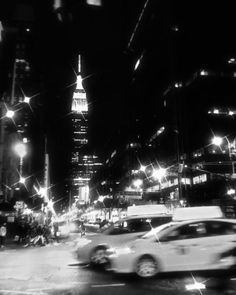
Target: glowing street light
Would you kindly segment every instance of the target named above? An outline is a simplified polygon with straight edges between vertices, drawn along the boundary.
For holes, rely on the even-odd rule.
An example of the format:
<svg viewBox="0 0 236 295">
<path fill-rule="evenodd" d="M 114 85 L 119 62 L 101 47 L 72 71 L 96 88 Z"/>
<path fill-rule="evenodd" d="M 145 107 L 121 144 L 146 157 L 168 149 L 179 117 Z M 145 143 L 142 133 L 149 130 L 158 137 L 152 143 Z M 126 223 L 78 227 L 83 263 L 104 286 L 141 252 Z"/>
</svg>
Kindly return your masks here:
<svg viewBox="0 0 236 295">
<path fill-rule="evenodd" d="M 227 137 L 228 136 L 223 137 L 223 138 L 218 136 L 214 136 L 212 140 L 212 144 L 219 146 L 223 143 L 223 139 L 225 139 L 227 142 L 228 149 L 230 161 L 231 161 L 232 169 L 232 173 L 233 175 L 235 171 L 234 167 L 234 163 L 232 159 L 231 146 L 232 146 L 229 141 Z"/>
<path fill-rule="evenodd" d="M 230 58 L 228 61 L 229 64 L 236 64 L 236 59 L 234 58 Z"/>
<path fill-rule="evenodd" d="M 100 0 L 86 0 L 86 2 L 88 5 L 95 6 L 102 6 L 102 1 Z"/>
<path fill-rule="evenodd" d="M 24 143 L 20 142 L 18 143 L 14 146 L 14 150 L 16 154 L 20 157 L 20 175 L 22 175 L 23 157 L 24 158 L 27 153 L 26 146 Z"/>
<path fill-rule="evenodd" d="M 140 59 L 138 59 L 135 65 L 134 70 L 137 70 L 138 66 L 139 68 L 140 63 Z"/>
<path fill-rule="evenodd" d="M 25 184 L 26 178 L 25 178 L 21 176 L 20 175 L 20 180 L 18 181 L 22 184 Z"/>
<path fill-rule="evenodd" d="M 38 194 L 44 197 L 45 195 L 46 197 L 47 189 L 48 188 L 41 187 L 40 188 L 38 192 Z"/>
<path fill-rule="evenodd" d="M 133 185 L 137 188 L 140 188 L 143 184 L 143 180 L 141 179 L 136 179 L 133 181 Z"/>
<path fill-rule="evenodd" d="M 216 136 L 215 135 L 212 139 L 212 144 L 219 146 L 221 145 L 223 141 L 222 137 Z"/>
<path fill-rule="evenodd" d="M 154 170 L 152 174 L 152 176 L 160 182 L 162 178 L 164 178 L 166 175 L 166 169 L 161 167 L 162 168 L 156 169 Z"/>
<path fill-rule="evenodd" d="M 13 118 L 13 117 L 15 113 L 15 112 L 11 110 L 7 110 L 6 115 L 7 118 Z"/>
<path fill-rule="evenodd" d="M 28 153 L 27 152 L 25 144 L 20 142 L 21 143 L 17 143 L 14 147 L 14 150 L 20 158 L 26 157 L 24 156 Z"/>
<path fill-rule="evenodd" d="M 229 189 L 227 192 L 227 195 L 234 195 L 235 193 L 235 189 L 231 189 L 233 188 Z"/>
<path fill-rule="evenodd" d="M 24 102 L 29 104 L 31 99 L 30 97 L 25 96 L 24 98 Z"/>
<path fill-rule="evenodd" d="M 201 70 L 200 73 L 201 76 L 208 76 L 209 72 L 208 74 L 208 71 L 204 70 Z"/>
<path fill-rule="evenodd" d="M 139 169 L 141 172 L 145 172 L 146 168 L 146 166 L 142 165 L 141 165 Z"/>
</svg>

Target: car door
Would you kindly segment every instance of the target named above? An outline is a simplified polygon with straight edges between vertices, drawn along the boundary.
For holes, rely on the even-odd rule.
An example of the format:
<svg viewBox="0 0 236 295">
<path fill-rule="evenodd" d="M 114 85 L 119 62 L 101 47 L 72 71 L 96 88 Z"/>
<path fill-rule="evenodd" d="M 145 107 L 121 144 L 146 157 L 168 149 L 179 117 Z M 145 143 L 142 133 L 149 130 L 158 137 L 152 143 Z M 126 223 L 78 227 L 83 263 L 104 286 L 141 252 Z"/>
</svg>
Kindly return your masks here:
<svg viewBox="0 0 236 295">
<path fill-rule="evenodd" d="M 206 222 L 207 234 L 207 239 L 205 239 L 203 244 L 201 245 L 205 248 L 205 252 L 208 254 L 206 258 L 205 269 L 214 268 L 214 263 L 219 254 L 227 250 L 236 245 L 236 223 L 230 221 L 222 220 L 211 220 L 213 221 L 208 221 Z"/>
<path fill-rule="evenodd" d="M 182 271 L 199 269 L 200 266 L 205 263 L 207 253 L 206 253 L 202 247 L 203 240 L 207 234 L 206 230 L 206 226 L 204 222 L 193 222 L 186 224 L 175 227 L 170 231 L 166 237 L 162 237 L 160 242 L 160 246 L 161 250 L 163 263 L 166 270 L 171 271 Z"/>
</svg>

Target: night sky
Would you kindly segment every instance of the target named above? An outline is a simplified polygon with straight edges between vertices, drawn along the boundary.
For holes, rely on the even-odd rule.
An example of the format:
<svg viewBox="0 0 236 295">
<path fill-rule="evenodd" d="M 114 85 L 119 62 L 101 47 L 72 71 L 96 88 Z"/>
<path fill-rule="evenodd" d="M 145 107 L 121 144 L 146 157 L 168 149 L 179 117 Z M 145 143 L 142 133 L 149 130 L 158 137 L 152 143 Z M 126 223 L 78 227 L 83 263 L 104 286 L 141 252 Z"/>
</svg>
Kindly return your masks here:
<svg viewBox="0 0 236 295">
<path fill-rule="evenodd" d="M 9 1 L 14 8 L 15 3 L 32 3 L 35 10 L 35 15 L 32 32 L 34 41 L 31 54 L 35 70 L 41 80 L 41 97 L 44 109 L 43 120 L 43 125 L 48 138 L 48 146 L 51 156 L 52 168 L 54 172 L 55 182 L 63 178 L 70 157 L 71 135 L 69 115 L 73 86 L 69 87 L 76 80 L 77 60 L 78 54 L 82 54 L 82 73 L 85 78 L 84 85 L 90 105 L 89 122 L 89 140 L 91 149 L 104 159 L 109 151 L 125 142 L 135 140 L 139 134 L 141 140 L 145 141 L 157 130 L 163 120 L 163 93 L 170 83 L 186 79 L 201 68 L 227 70 L 227 59 L 236 55 L 235 39 L 236 31 L 234 12 L 227 4 L 221 4 L 207 5 L 205 1 L 184 1 L 104 0 L 102 7 L 87 6 L 84 1 L 66 0 L 65 8 L 62 12 L 63 22 L 59 21 L 56 15 L 52 10 L 52 1 L 22 1 Z M 129 43 L 146 2 L 146 7 L 131 43 Z M 139 68 L 134 72 L 135 62 L 142 56 Z M 4 17 L 10 16 L 13 11 L 8 7 L 5 11 Z"/>
</svg>

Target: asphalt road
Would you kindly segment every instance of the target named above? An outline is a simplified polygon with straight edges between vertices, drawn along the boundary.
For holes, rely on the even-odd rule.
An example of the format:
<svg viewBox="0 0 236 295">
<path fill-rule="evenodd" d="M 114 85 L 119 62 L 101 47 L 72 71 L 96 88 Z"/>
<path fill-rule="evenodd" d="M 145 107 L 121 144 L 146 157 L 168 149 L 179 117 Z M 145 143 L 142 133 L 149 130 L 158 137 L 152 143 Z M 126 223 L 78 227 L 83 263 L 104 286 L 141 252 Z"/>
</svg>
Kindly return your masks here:
<svg viewBox="0 0 236 295">
<path fill-rule="evenodd" d="M 163 275 L 157 278 L 149 280 L 141 280 L 134 276 L 119 275 L 97 269 L 93 269 L 86 265 L 79 264 L 73 257 L 73 241 L 71 240 L 55 244 L 45 247 L 6 249 L 0 251 L 0 295 L 19 294 L 26 295 L 59 295 L 86 295 L 110 295 L 115 295 L 119 294 L 126 295 L 152 294 L 167 295 L 198 294 L 217 295 L 227 294 L 215 288 L 208 288 L 210 285 L 214 287 L 216 282 L 219 282 L 219 277 L 215 278 L 211 275 L 205 276 L 192 273 L 179 275 L 173 274 Z M 220 284 L 223 290 L 232 289 L 228 294 L 236 294 L 236 281 L 232 274 L 230 282 L 231 288 L 228 283 L 226 289 L 221 280 Z M 195 281 L 207 284 L 207 288 L 202 290 L 187 290 L 186 285 L 192 285 Z"/>
</svg>

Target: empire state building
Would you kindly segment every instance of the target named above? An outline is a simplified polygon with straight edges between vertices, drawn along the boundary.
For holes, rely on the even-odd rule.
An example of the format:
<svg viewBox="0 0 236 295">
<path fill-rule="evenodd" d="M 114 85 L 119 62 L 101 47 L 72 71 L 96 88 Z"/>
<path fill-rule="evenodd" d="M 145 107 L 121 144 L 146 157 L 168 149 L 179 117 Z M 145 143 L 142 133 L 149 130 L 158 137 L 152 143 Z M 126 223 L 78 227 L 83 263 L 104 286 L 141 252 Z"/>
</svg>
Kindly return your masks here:
<svg viewBox="0 0 236 295">
<path fill-rule="evenodd" d="M 72 112 L 71 119 L 72 117 L 73 139 L 73 147 L 71 161 L 71 197 L 85 203 L 89 201 L 89 183 L 94 173 L 96 173 L 98 169 L 101 165 L 98 160 L 98 157 L 89 151 L 88 142 L 88 110 L 89 112 L 87 97 L 82 83 L 81 66 L 81 59 L 79 55 L 78 62 L 78 72 L 76 84 L 76 88 L 73 94 L 72 105 Z"/>
<path fill-rule="evenodd" d="M 91 178 L 91 174 L 88 168 L 87 162 L 89 157 L 88 152 L 88 103 L 86 93 L 84 89 L 82 84 L 81 67 L 81 60 L 79 55 L 78 64 L 78 72 L 76 84 L 76 88 L 73 94 L 72 107 L 72 115 L 73 141 L 73 147 L 71 161 L 71 165 L 72 169 L 71 174 L 71 185 L 72 183 L 71 192 L 73 197 L 81 196 L 82 191 L 84 193 L 88 188 L 88 184 Z"/>
</svg>

